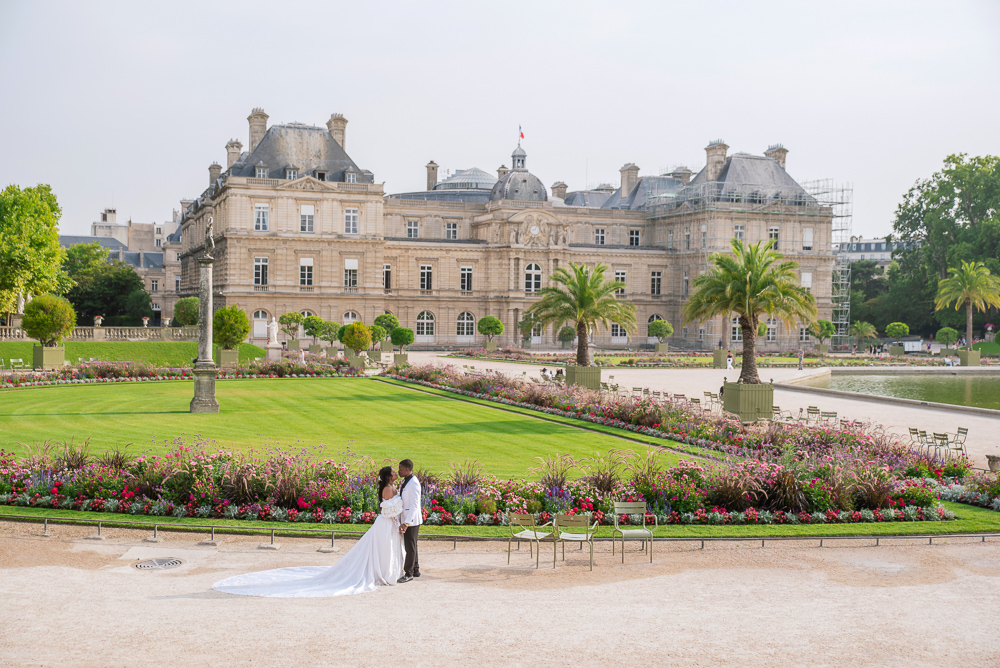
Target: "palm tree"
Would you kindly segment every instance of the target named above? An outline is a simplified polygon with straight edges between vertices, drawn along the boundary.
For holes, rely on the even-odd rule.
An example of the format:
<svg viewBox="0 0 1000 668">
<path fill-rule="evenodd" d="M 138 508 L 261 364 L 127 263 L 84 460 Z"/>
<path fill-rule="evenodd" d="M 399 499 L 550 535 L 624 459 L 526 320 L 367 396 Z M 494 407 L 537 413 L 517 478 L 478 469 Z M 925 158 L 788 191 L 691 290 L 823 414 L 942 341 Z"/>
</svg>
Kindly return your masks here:
<svg viewBox="0 0 1000 668">
<path fill-rule="evenodd" d="M 542 327 L 554 324 L 558 327 L 569 321 L 574 325 L 578 339 L 576 361 L 579 366 L 589 366 L 589 335 L 599 333 L 598 327 L 602 323 L 607 329 L 613 322 L 631 333 L 636 331 L 636 310 L 633 304 L 618 300 L 614 293 L 627 287 L 620 281 L 605 281 L 606 264 L 600 263 L 592 270 L 587 266 L 570 262 L 569 269 L 560 266 L 550 277 L 551 285 L 540 289 L 541 299 L 526 310 L 524 316 L 525 320 Z"/>
<path fill-rule="evenodd" d="M 854 322 L 850 327 L 848 333 L 853 336 L 857 337 L 859 347 L 865 339 L 873 339 L 877 337 L 877 330 L 874 325 L 865 321 L 859 321 Z"/>
<path fill-rule="evenodd" d="M 707 273 L 696 276 L 692 284 L 694 291 L 683 308 L 684 322 L 702 321 L 718 316 L 737 315 L 743 338 L 743 350 L 740 382 L 747 384 L 760 384 L 754 353 L 760 316 L 764 314 L 782 320 L 790 329 L 796 321 L 812 321 L 816 316 L 815 297 L 800 285 L 796 274 L 797 262 L 783 259 L 781 254 L 771 249 L 771 240 L 748 245 L 735 238 L 732 242 L 732 254 L 714 253 L 708 257 L 712 266 Z"/>
<path fill-rule="evenodd" d="M 954 304 L 957 311 L 963 304 L 966 308 L 966 349 L 972 351 L 972 335 L 973 309 L 983 311 L 990 306 L 1000 309 L 1000 278 L 993 276 L 988 268 L 981 262 L 962 262 L 961 268 L 949 268 L 949 277 L 939 281 L 937 295 L 935 301 L 935 309 L 940 310 Z"/>
</svg>

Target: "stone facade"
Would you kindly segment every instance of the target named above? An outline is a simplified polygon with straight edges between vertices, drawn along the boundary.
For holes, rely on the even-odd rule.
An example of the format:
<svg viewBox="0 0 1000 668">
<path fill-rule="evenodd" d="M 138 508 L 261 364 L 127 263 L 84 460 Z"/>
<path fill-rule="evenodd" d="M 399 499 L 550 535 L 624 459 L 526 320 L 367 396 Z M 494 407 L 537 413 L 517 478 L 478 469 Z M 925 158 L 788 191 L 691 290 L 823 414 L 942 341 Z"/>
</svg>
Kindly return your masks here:
<svg viewBox="0 0 1000 668">
<path fill-rule="evenodd" d="M 662 317 L 676 326 L 671 348 L 711 348 L 720 340 L 737 345 L 729 321 L 681 324 L 680 312 L 694 276 L 705 270 L 710 252 L 727 251 L 734 235 L 751 242 L 775 237 L 782 252 L 802 265 L 802 277 L 817 297 L 821 318 L 831 317 L 831 210 L 814 200 L 784 172 L 785 148 L 768 156 L 728 155 L 725 143 L 713 142 L 706 151 L 708 168 L 695 175 L 683 168 L 662 176 L 641 176 L 635 164 L 621 168 L 622 187 L 570 192 L 564 182 L 555 183 L 552 196 L 526 166 L 526 152 L 519 146 L 511 157 L 513 169 L 500 168 L 497 179 L 477 169 L 465 170 L 437 183 L 437 164 L 427 165 L 428 191 L 389 194 L 343 152 L 347 120 L 334 114 L 326 129 L 296 124 L 261 129 L 267 114 L 254 109 L 248 151 L 235 155 L 239 142 L 227 144 L 227 169 L 214 176 L 211 186 L 182 214 L 181 295 L 197 294 L 197 257 L 203 248 L 207 219 L 213 218 L 216 298 L 219 305 L 238 303 L 253 320 L 252 342 L 266 342 L 266 321 L 289 311 L 306 312 L 341 323 L 356 319 L 369 323 L 378 315 L 390 311 L 417 334 L 416 345 L 451 346 L 482 344 L 474 324 L 486 314 L 499 317 L 507 328 L 500 345 L 517 344 L 516 325 L 555 269 L 571 262 L 608 265 L 608 278 L 622 277 L 628 287 L 622 297 L 637 305 L 639 331 L 629 338 L 624 332 L 602 330 L 594 339 L 597 346 L 633 348 L 653 342 L 646 333 L 648 321 Z M 776 322 L 771 336 L 761 338 L 761 349 L 799 347 L 801 331 Z M 558 345 L 551 327 L 533 338 L 535 344 Z"/>
</svg>

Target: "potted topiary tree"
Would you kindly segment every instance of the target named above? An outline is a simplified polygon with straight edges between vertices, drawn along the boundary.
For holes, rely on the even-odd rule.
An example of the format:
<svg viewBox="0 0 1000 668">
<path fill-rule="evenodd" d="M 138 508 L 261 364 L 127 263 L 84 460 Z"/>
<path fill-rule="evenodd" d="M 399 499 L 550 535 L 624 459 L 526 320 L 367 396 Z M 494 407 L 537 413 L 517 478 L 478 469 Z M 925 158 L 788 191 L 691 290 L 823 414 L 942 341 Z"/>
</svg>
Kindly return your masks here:
<svg viewBox="0 0 1000 668">
<path fill-rule="evenodd" d="M 174 315 L 173 320 L 176 326 L 184 327 L 197 325 L 199 314 L 199 297 L 185 297 L 177 301 L 174 306 Z"/>
<path fill-rule="evenodd" d="M 374 318 L 373 324 L 380 326 L 386 333 L 387 338 L 392 331 L 392 330 L 401 325 L 397 317 L 390 313 L 385 313 Z"/>
<path fill-rule="evenodd" d="M 340 325 L 337 323 L 329 321 L 324 321 L 318 337 L 322 340 L 327 342 L 331 345 L 328 348 L 334 347 L 335 343 L 339 342 L 339 335 Z"/>
<path fill-rule="evenodd" d="M 286 345 L 286 350 L 299 350 L 301 344 L 299 338 L 299 333 L 304 323 L 305 318 L 300 312 L 290 312 L 281 315 L 278 319 L 278 323 L 281 329 L 289 338 Z"/>
<path fill-rule="evenodd" d="M 318 341 L 320 335 L 326 322 L 317 316 L 312 315 L 304 317 L 303 324 L 303 330 L 305 334 L 313 339 L 313 342 L 308 349 L 312 353 L 320 353 L 322 349 Z"/>
<path fill-rule="evenodd" d="M 534 319 L 530 313 L 526 313 L 524 319 L 519 322 L 517 327 L 521 336 L 522 347 L 526 349 L 530 349 L 532 345 L 532 333 L 533 331 L 539 323 Z"/>
<path fill-rule="evenodd" d="M 369 328 L 372 340 L 371 349 L 374 350 L 377 344 L 381 350 L 381 343 L 384 341 L 388 334 L 384 328 L 378 324 L 374 324 Z"/>
<path fill-rule="evenodd" d="M 372 338 L 369 328 L 363 322 L 357 322 L 344 326 L 341 340 L 344 345 L 354 353 L 350 358 L 350 365 L 355 368 L 365 368 L 365 359 L 361 357 L 360 352 L 366 350 L 371 346 Z"/>
<path fill-rule="evenodd" d="M 773 384 L 762 384 L 756 366 L 755 351 L 760 317 L 765 315 L 782 320 L 789 329 L 796 322 L 811 322 L 817 315 L 814 296 L 799 284 L 796 262 L 783 259 L 782 255 L 772 249 L 770 240 L 748 245 L 737 238 L 731 241 L 732 254 L 714 253 L 709 256 L 710 269 L 693 279 L 694 290 L 683 308 L 684 322 L 701 321 L 720 316 L 730 319 L 735 312 L 741 332 L 743 349 L 740 375 L 737 383 L 724 382 L 724 410 L 736 414 L 743 422 L 772 419 Z"/>
<path fill-rule="evenodd" d="M 559 331 L 557 335 L 558 340 L 561 342 L 563 349 L 573 349 L 573 342 L 576 337 L 576 332 L 574 328 L 568 325 L 564 325 Z"/>
<path fill-rule="evenodd" d="M 829 346 L 824 342 L 831 338 L 836 334 L 836 327 L 831 321 L 825 320 L 817 320 L 809 327 L 809 333 L 820 342 L 816 346 L 816 350 L 822 354 L 829 352 Z"/>
<path fill-rule="evenodd" d="M 660 353 L 664 353 L 668 352 L 668 343 L 664 340 L 670 337 L 674 333 L 674 329 L 670 323 L 664 320 L 660 319 L 649 323 L 648 328 L 648 336 L 657 337 L 658 341 L 655 345 L 656 352 Z"/>
<path fill-rule="evenodd" d="M 486 316 L 480 318 L 477 324 L 477 329 L 479 333 L 487 337 L 487 341 L 484 347 L 488 351 L 495 351 L 497 348 L 497 343 L 493 341 L 493 337 L 502 335 L 505 330 L 503 323 L 497 318 L 493 316 Z"/>
<path fill-rule="evenodd" d="M 412 329 L 400 327 L 396 327 L 391 331 L 390 336 L 391 343 L 399 348 L 399 352 L 394 355 L 394 363 L 397 365 L 404 365 L 408 364 L 408 356 L 404 351 L 404 347 L 413 343 L 414 339 L 414 333 Z"/>
<path fill-rule="evenodd" d="M 905 353 L 905 349 L 900 339 L 909 334 L 909 328 L 905 323 L 899 322 L 893 322 L 886 326 L 886 336 L 893 340 L 890 344 L 890 355 L 895 356 L 903 356 Z"/>
<path fill-rule="evenodd" d="M 218 363 L 220 367 L 234 369 L 238 367 L 239 359 L 238 346 L 245 341 L 250 331 L 250 322 L 245 312 L 238 305 L 234 304 L 229 306 L 220 308 L 216 311 L 213 317 L 213 342 L 220 347 L 218 351 Z"/>
<path fill-rule="evenodd" d="M 48 369 L 57 369 L 64 366 L 66 349 L 58 344 L 75 328 L 76 315 L 72 306 L 66 299 L 51 295 L 40 295 L 25 305 L 21 327 L 29 337 L 37 340 L 41 344 L 33 348 L 33 368 L 37 370 Z"/>
<path fill-rule="evenodd" d="M 958 331 L 950 327 L 944 327 L 939 329 L 935 335 L 935 339 L 940 343 L 944 345 L 946 349 L 958 341 Z"/>
</svg>

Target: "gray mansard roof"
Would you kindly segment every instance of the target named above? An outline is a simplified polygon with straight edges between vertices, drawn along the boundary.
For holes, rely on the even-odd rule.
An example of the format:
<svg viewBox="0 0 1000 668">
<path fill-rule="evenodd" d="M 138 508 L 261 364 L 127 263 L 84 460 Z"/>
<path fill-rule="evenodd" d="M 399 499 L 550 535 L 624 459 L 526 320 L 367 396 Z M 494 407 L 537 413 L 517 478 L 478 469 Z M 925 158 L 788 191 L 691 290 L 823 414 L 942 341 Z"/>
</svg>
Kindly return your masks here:
<svg viewBox="0 0 1000 668">
<path fill-rule="evenodd" d="M 283 125 L 272 125 L 251 153 L 244 152 L 228 172 L 234 176 L 254 177 L 257 165 L 268 167 L 270 178 L 285 178 L 285 168 L 291 165 L 298 168 L 299 176 L 314 175 L 316 171 L 326 171 L 326 181 L 342 182 L 346 180 L 344 175 L 346 171 L 355 171 L 358 183 L 373 183 L 371 172 L 362 171 L 326 129 L 297 123 Z"/>
<path fill-rule="evenodd" d="M 684 184 L 678 179 L 668 176 L 640 176 L 636 184 L 623 200 L 620 188 L 614 191 L 602 205 L 602 209 L 619 209 L 636 210 L 645 208 L 650 201 L 658 197 L 669 196 L 679 192 L 684 188 Z"/>
<path fill-rule="evenodd" d="M 88 236 L 60 235 L 59 238 L 61 246 L 65 248 L 80 244 L 87 244 L 95 242 L 110 250 L 127 250 L 127 245 L 112 237 Z"/>
<path fill-rule="evenodd" d="M 749 197 L 763 201 L 780 199 L 794 202 L 807 203 L 815 201 L 773 158 L 742 153 L 735 153 L 728 157 L 717 178 L 711 182 L 707 181 L 705 167 L 691 180 L 688 190 L 693 193 L 702 191 L 706 186 L 714 190 L 717 195 L 734 197 Z M 708 184 L 717 184 L 713 188 Z"/>
<path fill-rule="evenodd" d="M 611 192 L 606 190 L 589 190 L 585 191 L 573 191 L 568 193 L 564 200 L 565 206 L 576 207 L 601 208 L 611 195 Z"/>
<path fill-rule="evenodd" d="M 434 201 L 449 202 L 484 203 L 489 201 L 490 190 L 478 189 L 448 189 L 444 190 L 420 191 L 390 194 L 386 197 L 390 199 Z"/>
</svg>

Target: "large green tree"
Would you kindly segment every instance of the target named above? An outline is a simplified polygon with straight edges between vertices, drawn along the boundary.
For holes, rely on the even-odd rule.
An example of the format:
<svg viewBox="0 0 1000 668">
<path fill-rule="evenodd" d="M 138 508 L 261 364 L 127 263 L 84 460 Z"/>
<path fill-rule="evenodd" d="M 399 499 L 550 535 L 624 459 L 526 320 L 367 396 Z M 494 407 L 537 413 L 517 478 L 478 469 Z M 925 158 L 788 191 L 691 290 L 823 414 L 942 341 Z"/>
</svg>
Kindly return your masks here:
<svg viewBox="0 0 1000 668">
<path fill-rule="evenodd" d="M 586 265 L 570 262 L 569 268 L 559 267 L 550 277 L 550 285 L 540 289 L 541 299 L 525 311 L 524 321 L 544 328 L 551 324 L 558 327 L 568 322 L 575 327 L 578 339 L 576 360 L 578 366 L 589 366 L 589 337 L 591 332 L 598 335 L 600 324 L 607 328 L 616 323 L 630 333 L 636 332 L 636 310 L 634 304 L 616 299 L 615 293 L 627 287 L 623 282 L 605 280 L 606 265 L 600 262 L 592 269 Z"/>
<path fill-rule="evenodd" d="M 935 300 L 935 309 L 940 310 L 954 305 L 956 311 L 964 306 L 966 310 L 966 342 L 967 350 L 972 350 L 973 336 L 973 310 L 983 311 L 990 307 L 1000 308 L 1000 278 L 994 274 L 981 262 L 962 262 L 960 267 L 949 269 L 949 276 L 938 283 L 938 290 Z"/>
<path fill-rule="evenodd" d="M 772 249 L 770 240 L 750 245 L 735 238 L 732 242 L 732 253 L 714 253 L 709 256 L 710 270 L 696 277 L 692 283 L 693 291 L 683 309 L 684 322 L 703 321 L 720 315 L 727 319 L 735 312 L 742 332 L 743 350 L 740 382 L 747 384 L 760 384 L 755 357 L 756 339 L 761 316 L 765 315 L 782 320 L 789 329 L 797 322 L 812 322 L 816 317 L 815 299 L 811 293 L 800 286 L 796 270 L 800 266 Z"/>
<path fill-rule="evenodd" d="M 67 298 L 75 308 L 79 325 L 92 325 L 94 316 L 100 315 L 110 319 L 128 318 L 133 324 L 138 324 L 137 320 L 143 315 L 151 315 L 149 308 L 150 295 L 145 291 L 144 282 L 132 266 L 118 261 L 96 263 L 74 276 L 75 285 L 65 294 Z M 113 324 L 113 320 L 105 324 Z"/>
<path fill-rule="evenodd" d="M 11 184 L 0 193 L 0 314 L 14 312 L 18 293 L 37 295 L 50 292 L 61 293 L 68 287 L 69 282 L 62 270 L 63 250 L 60 245 L 58 234 L 58 223 L 61 213 L 56 197 L 48 185 L 40 185 L 23 189 Z"/>
</svg>

